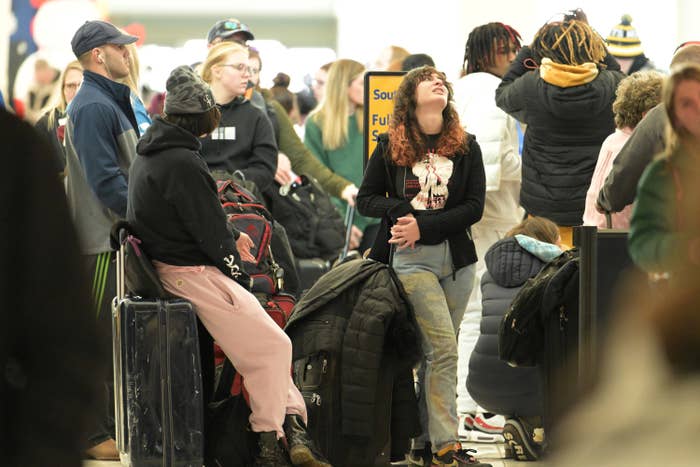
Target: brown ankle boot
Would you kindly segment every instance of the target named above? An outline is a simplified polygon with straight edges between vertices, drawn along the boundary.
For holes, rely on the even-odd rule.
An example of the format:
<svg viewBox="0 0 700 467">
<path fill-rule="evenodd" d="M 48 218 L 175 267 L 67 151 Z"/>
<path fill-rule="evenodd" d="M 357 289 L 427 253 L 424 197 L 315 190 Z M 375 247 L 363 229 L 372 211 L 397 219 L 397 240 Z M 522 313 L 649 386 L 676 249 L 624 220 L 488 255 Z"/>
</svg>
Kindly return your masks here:
<svg viewBox="0 0 700 467">
<path fill-rule="evenodd" d="M 92 459 L 109 461 L 112 460 L 120 460 L 119 453 L 117 449 L 115 439 L 108 439 L 86 450 L 85 453 L 88 457 Z"/>
<path fill-rule="evenodd" d="M 288 414 L 286 415 L 283 427 L 289 448 L 289 453 L 293 466 L 314 467 L 332 467 L 330 463 L 321 453 L 308 433 L 305 425 L 300 416 Z"/>
<path fill-rule="evenodd" d="M 259 435 L 259 440 L 258 442 L 260 451 L 253 464 L 254 467 L 289 467 L 292 465 L 282 444 L 277 438 L 277 432 L 261 432 Z"/>
</svg>

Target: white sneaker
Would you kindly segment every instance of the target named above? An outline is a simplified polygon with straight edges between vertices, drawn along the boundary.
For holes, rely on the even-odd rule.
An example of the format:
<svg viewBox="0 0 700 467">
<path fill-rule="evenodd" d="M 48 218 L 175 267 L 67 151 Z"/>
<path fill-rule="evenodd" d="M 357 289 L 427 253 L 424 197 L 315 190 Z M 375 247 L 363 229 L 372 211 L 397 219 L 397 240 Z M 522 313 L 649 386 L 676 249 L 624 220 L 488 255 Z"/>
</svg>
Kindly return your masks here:
<svg viewBox="0 0 700 467">
<path fill-rule="evenodd" d="M 502 434 L 505 423 L 505 419 L 502 415 L 478 413 L 474 418 L 473 429 L 490 434 Z"/>
<path fill-rule="evenodd" d="M 478 430 L 473 430 L 463 433 L 465 434 L 460 433 L 460 440 L 464 442 L 473 443 L 505 443 L 505 438 L 500 434 L 494 434 L 482 432 Z"/>
</svg>

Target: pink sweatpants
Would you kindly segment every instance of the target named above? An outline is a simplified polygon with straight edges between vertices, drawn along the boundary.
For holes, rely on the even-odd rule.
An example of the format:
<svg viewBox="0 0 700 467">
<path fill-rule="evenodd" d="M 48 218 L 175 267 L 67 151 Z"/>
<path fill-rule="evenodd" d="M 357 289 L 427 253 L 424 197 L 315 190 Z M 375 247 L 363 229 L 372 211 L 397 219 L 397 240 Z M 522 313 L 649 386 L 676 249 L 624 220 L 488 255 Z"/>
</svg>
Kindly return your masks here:
<svg viewBox="0 0 700 467">
<path fill-rule="evenodd" d="M 306 424 L 306 408 L 303 398 L 293 382 L 290 374 L 292 351 L 291 340 L 267 314 L 254 296 L 237 283 L 212 266 L 175 266 L 153 261 L 165 289 L 174 295 L 187 299 L 194 304 L 197 314 L 206 328 L 245 380 L 245 384 L 250 396 L 251 411 L 250 422 L 253 431 L 260 432 L 276 431 L 279 437 L 283 436 L 283 423 L 285 414 L 300 415 Z"/>
</svg>

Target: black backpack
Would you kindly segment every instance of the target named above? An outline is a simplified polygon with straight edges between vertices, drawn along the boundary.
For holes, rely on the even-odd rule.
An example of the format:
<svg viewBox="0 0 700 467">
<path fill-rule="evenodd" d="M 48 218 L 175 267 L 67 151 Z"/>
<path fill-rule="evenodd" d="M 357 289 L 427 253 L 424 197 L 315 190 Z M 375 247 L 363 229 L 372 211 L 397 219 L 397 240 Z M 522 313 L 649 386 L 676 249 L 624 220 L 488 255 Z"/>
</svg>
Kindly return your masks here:
<svg viewBox="0 0 700 467">
<path fill-rule="evenodd" d="M 562 253 L 544 266 L 536 276 L 527 280 L 514 299 L 508 311 L 502 319 L 498 334 L 498 340 L 499 358 L 514 367 L 522 366 L 527 367 L 536 366 L 541 357 L 544 346 L 544 313 L 562 301 L 564 297 L 556 296 L 562 285 L 577 277 L 578 270 L 579 252 L 577 247 Z M 554 287 L 549 287 L 555 280 L 558 285 Z"/>
<path fill-rule="evenodd" d="M 266 192 L 267 200 L 274 218 L 285 227 L 293 253 L 298 258 L 320 258 L 329 260 L 337 258 L 343 247 L 345 239 L 345 226 L 342 218 L 328 195 L 313 177 L 301 175 L 298 180 L 288 186 L 281 187 L 275 183 Z"/>
</svg>

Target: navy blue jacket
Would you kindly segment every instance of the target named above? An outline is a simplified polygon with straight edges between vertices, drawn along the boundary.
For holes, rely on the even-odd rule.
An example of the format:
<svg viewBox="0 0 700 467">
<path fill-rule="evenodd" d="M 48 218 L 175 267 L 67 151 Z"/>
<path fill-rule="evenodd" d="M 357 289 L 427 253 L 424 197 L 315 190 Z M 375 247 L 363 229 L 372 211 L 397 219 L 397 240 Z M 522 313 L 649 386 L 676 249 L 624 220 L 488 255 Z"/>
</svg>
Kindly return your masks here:
<svg viewBox="0 0 700 467">
<path fill-rule="evenodd" d="M 68 115 L 65 134 L 66 162 L 68 181 L 67 191 L 70 208 L 81 240 L 83 252 L 87 254 L 96 254 L 111 250 L 109 242 L 109 234 L 112 224 L 117 220 L 126 216 L 127 202 L 127 184 L 129 167 L 136 154 L 136 144 L 139 136 L 137 124 L 131 104 L 129 87 L 89 71 L 84 71 L 83 84 L 66 111 Z"/>
</svg>

